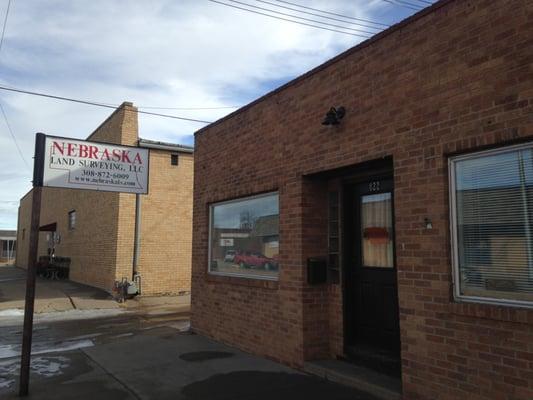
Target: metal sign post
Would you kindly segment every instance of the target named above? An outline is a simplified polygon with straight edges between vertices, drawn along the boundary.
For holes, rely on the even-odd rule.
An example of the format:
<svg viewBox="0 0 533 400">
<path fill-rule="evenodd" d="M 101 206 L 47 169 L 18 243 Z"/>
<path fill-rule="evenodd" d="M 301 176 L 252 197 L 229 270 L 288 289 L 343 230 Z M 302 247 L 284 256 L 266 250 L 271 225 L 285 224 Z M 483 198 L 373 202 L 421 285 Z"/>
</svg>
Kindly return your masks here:
<svg viewBox="0 0 533 400">
<path fill-rule="evenodd" d="M 28 265 L 27 274 L 23 334 L 20 375 L 19 396 L 28 396 L 28 394 L 31 354 L 35 292 L 36 274 L 39 232 L 41 203 L 43 170 L 43 160 L 45 135 L 41 133 L 36 133 L 34 160 L 31 223 L 29 242 Z"/>
</svg>

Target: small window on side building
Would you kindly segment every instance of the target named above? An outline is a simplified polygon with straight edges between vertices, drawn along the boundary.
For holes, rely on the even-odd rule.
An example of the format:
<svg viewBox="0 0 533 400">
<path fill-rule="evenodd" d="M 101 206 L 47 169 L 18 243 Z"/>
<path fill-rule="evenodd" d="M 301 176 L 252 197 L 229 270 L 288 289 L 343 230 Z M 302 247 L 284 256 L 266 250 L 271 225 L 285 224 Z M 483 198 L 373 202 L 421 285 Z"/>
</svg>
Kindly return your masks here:
<svg viewBox="0 0 533 400">
<path fill-rule="evenodd" d="M 68 229 L 70 230 L 74 230 L 76 225 L 76 212 L 77 211 L 73 210 L 68 213 Z"/>
<path fill-rule="evenodd" d="M 171 165 L 176 166 L 178 165 L 178 154 L 171 154 Z"/>
<path fill-rule="evenodd" d="M 529 144 L 459 156 L 450 159 L 450 181 L 453 264 L 455 281 L 454 294 L 456 299 L 465 301 L 529 307 L 533 307 L 533 144 Z"/>
</svg>

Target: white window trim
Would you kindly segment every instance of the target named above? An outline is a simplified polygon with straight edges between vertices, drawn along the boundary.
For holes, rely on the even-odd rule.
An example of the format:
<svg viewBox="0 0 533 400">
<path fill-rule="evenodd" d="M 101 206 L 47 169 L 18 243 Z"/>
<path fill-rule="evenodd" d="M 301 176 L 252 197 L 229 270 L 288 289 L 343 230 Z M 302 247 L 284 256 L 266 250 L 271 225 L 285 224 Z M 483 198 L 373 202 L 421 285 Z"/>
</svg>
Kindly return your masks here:
<svg viewBox="0 0 533 400">
<path fill-rule="evenodd" d="M 450 220 L 452 267 L 452 280 L 454 301 L 459 302 L 476 303 L 503 306 L 519 307 L 524 308 L 533 308 L 533 302 L 520 300 L 507 299 L 462 295 L 460 292 L 460 280 L 458 242 L 457 223 L 455 166 L 457 162 L 477 158 L 533 148 L 533 143 L 529 142 L 528 143 L 508 146 L 489 150 L 485 150 L 451 157 L 448 160 L 449 195 L 450 213 Z"/>
<path fill-rule="evenodd" d="M 256 275 L 211 271 L 211 258 L 212 234 L 213 212 L 215 206 L 221 205 L 241 202 L 241 201 L 254 199 L 271 196 L 277 194 L 278 196 L 278 217 L 279 215 L 279 191 L 275 191 L 256 195 L 246 196 L 234 199 L 213 203 L 209 205 L 208 247 L 208 261 L 207 270 L 208 274 L 213 275 L 229 277 L 235 277 L 256 280 L 275 281 L 279 281 L 279 272 L 282 266 L 278 264 L 278 273 L 276 276 Z M 279 231 L 278 236 L 279 238 Z"/>
</svg>

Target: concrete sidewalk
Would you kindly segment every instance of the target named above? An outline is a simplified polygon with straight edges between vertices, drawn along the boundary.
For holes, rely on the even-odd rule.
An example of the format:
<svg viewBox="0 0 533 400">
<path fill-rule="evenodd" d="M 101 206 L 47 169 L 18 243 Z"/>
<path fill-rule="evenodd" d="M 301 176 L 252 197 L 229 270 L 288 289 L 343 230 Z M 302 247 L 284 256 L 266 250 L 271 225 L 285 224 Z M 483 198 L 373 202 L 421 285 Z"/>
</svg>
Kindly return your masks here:
<svg viewBox="0 0 533 400">
<path fill-rule="evenodd" d="M 250 355 L 198 335 L 181 333 L 174 329 L 165 327 L 135 332 L 128 336 L 73 351 L 42 355 L 33 358 L 31 383 L 29 399 L 43 400 L 60 399 L 95 400 L 119 399 L 146 400 L 150 399 L 195 400 L 264 400 L 268 399 L 285 400 L 303 399 L 308 400 L 336 399 L 341 400 L 375 400 L 371 395 L 298 372 L 275 362 Z M 16 385 L 7 390 L 0 390 L 0 397 L 7 399 L 16 399 Z"/>
<path fill-rule="evenodd" d="M 34 330 L 29 399 L 40 400 L 74 399 L 79 400 L 146 400 L 150 399 L 219 400 L 293 400 L 297 399 L 314 400 L 334 399 L 343 400 L 376 400 L 373 396 L 308 375 L 271 361 L 251 355 L 189 332 L 188 296 L 173 297 L 140 297 L 126 303 L 127 307 L 115 313 L 105 310 L 101 313 L 89 310 L 79 319 L 61 317 L 78 311 L 37 314 Z M 22 322 L 20 318 L 10 321 L 3 320 L 0 330 L 0 399 L 17 399 Z M 48 282 L 38 281 L 38 301 L 43 309 L 64 309 L 80 303 L 76 296 L 90 301 L 99 300 L 114 307 L 118 306 L 106 293 L 69 282 Z M 0 304 L 23 305 L 24 270 L 0 270 Z"/>
<path fill-rule="evenodd" d="M 106 291 L 67 280 L 49 280 L 37 278 L 36 287 L 35 313 L 38 314 L 69 311 L 74 310 L 84 311 L 95 310 L 117 310 L 121 309 L 140 312 L 148 310 L 159 313 L 167 309 L 169 312 L 186 311 L 190 308 L 190 295 L 176 296 L 138 296 L 123 303 L 119 303 Z M 0 266 L 0 317 L 5 316 L 24 309 L 26 282 L 26 271 L 14 266 Z"/>
<path fill-rule="evenodd" d="M 108 293 L 102 290 L 66 280 L 60 280 L 54 281 L 37 278 L 36 287 L 35 313 L 44 313 L 60 311 L 81 310 L 117 309 L 121 307 Z M 0 312 L 10 310 L 19 310 L 24 309 L 25 294 L 26 286 L 26 271 L 14 266 L 0 266 Z"/>
</svg>

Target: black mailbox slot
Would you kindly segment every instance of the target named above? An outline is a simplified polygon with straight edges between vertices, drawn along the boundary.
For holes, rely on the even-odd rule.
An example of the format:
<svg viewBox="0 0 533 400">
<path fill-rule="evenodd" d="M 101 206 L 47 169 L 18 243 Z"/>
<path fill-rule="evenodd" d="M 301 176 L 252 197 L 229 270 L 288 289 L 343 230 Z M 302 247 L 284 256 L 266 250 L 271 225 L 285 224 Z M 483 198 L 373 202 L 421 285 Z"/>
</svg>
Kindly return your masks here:
<svg viewBox="0 0 533 400">
<path fill-rule="evenodd" d="M 309 258 L 307 261 L 307 279 L 309 284 L 319 284 L 327 282 L 327 260 L 324 258 Z"/>
</svg>

